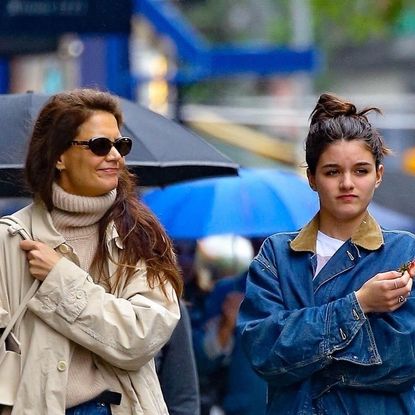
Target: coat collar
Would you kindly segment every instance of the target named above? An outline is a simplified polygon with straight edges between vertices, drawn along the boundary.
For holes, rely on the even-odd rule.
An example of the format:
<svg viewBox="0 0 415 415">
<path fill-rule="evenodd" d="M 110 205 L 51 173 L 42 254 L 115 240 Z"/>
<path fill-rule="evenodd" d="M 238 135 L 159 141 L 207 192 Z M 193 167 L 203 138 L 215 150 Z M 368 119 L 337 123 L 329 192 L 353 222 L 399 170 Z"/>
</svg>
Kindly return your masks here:
<svg viewBox="0 0 415 415">
<path fill-rule="evenodd" d="M 351 242 L 367 250 L 375 250 L 384 244 L 384 241 L 381 229 L 379 225 L 371 215 L 370 215 L 368 211 L 365 217 L 351 238 Z M 302 251 L 309 251 L 315 253 L 316 247 L 317 234 L 319 226 L 319 214 L 317 213 L 313 219 L 304 227 L 301 230 L 295 238 L 290 243 L 290 247 L 295 251 L 301 252 Z"/>
<path fill-rule="evenodd" d="M 39 201 L 35 201 L 31 206 L 33 214 L 31 219 L 32 221 L 31 227 L 33 238 L 36 240 L 42 241 L 54 249 L 65 242 L 64 238 L 55 228 L 53 224 L 51 215 L 47 210 L 43 202 Z M 122 249 L 123 245 L 114 223 L 110 223 L 107 229 L 106 234 L 107 244 L 110 244 L 113 240 L 118 248 Z"/>
</svg>

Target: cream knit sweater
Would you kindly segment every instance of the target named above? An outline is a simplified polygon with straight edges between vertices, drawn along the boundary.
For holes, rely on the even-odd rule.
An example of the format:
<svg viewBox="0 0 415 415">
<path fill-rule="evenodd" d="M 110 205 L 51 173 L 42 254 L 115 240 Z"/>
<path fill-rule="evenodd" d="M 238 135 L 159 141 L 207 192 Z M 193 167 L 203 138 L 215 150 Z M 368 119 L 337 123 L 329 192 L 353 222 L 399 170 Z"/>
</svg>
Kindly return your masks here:
<svg viewBox="0 0 415 415">
<path fill-rule="evenodd" d="M 68 245 L 72 247 L 79 259 L 81 268 L 88 271 L 92 262 L 98 243 L 98 222 L 115 201 L 116 189 L 105 195 L 98 197 L 91 197 L 79 196 L 67 193 L 59 185 L 53 184 L 53 200 L 54 208 L 51 213 L 52 219 L 56 228 L 64 237 Z M 70 408 L 93 398 L 108 388 L 94 364 L 91 352 L 81 346 L 76 345 L 69 368 L 66 402 L 66 407 Z"/>
</svg>

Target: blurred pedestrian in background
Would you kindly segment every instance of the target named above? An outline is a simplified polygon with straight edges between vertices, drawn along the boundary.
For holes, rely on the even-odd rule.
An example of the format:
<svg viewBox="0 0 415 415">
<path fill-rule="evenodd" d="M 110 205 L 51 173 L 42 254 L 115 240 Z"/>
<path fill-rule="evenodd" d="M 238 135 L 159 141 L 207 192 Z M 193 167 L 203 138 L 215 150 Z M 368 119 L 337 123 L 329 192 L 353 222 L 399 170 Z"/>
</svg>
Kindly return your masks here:
<svg viewBox="0 0 415 415">
<path fill-rule="evenodd" d="M 267 414 L 302 415 L 327 414 L 415 414 L 415 360 L 414 355 L 415 333 L 415 300 L 411 294 L 412 280 L 408 272 L 398 271 L 400 267 L 415 256 L 415 236 L 405 232 L 382 230 L 366 210 L 375 190 L 381 184 L 384 168 L 381 161 L 388 152 L 380 135 L 366 117 L 370 109 L 360 111 L 351 103 L 329 94 L 322 94 L 311 116 L 311 123 L 306 142 L 306 156 L 309 185 L 319 194 L 320 210 L 313 220 L 300 231 L 275 234 L 266 240 L 249 269 L 245 297 L 240 310 L 239 324 L 245 349 L 252 366 L 268 383 Z"/>
<path fill-rule="evenodd" d="M 186 297 L 187 285 L 185 287 L 185 297 L 188 301 L 192 321 L 193 341 L 199 376 L 201 396 L 201 415 L 213 414 L 218 411 L 223 411 L 227 414 L 262 414 L 265 408 L 265 384 L 251 368 L 241 349 L 239 338 L 235 337 L 235 325 L 240 303 L 242 299 L 245 285 L 245 273 L 254 253 L 252 245 L 248 239 L 235 235 L 219 235 L 203 238 L 193 245 L 182 241 L 178 263 L 186 264 L 185 245 L 187 252 L 193 254 L 193 262 L 187 262 L 187 271 L 193 275 L 191 295 Z M 190 250 L 191 245 L 195 249 Z"/>
<path fill-rule="evenodd" d="M 182 289 L 182 281 L 176 264 L 171 242 L 156 219 L 136 197 L 134 179 L 125 166 L 124 157 L 131 148 L 131 139 L 121 136 L 122 115 L 117 100 L 110 94 L 89 89 L 80 89 L 53 95 L 42 110 L 35 124 L 28 151 L 25 172 L 34 200 L 32 204 L 15 213 L 15 217 L 27 227 L 35 241 L 20 241 L 18 237 L 10 237 L 5 226 L 0 227 L 1 258 L 0 263 L 0 326 L 4 327 L 35 278 L 42 282 L 15 333 L 21 343 L 22 371 L 18 393 L 13 408 L 4 408 L 2 413 L 23 414 L 130 414 L 167 415 L 167 411 L 157 377 L 153 358 L 169 338 L 179 318 L 178 296 Z"/>
<path fill-rule="evenodd" d="M 236 330 L 236 320 L 245 291 L 247 268 L 254 255 L 257 253 L 262 242 L 261 238 L 250 240 L 243 238 L 244 245 L 239 244 L 241 252 L 234 254 L 238 258 L 244 258 L 244 263 L 239 264 L 237 268 L 227 271 L 229 274 L 220 279 L 215 283 L 211 292 L 206 298 L 204 319 L 203 323 L 194 333 L 194 343 L 200 377 L 205 384 L 205 390 L 209 391 L 214 400 L 213 404 L 221 408 L 226 415 L 264 415 L 266 406 L 266 383 L 252 369 L 242 349 L 240 334 Z M 233 274 L 239 271 L 237 275 Z"/>
</svg>

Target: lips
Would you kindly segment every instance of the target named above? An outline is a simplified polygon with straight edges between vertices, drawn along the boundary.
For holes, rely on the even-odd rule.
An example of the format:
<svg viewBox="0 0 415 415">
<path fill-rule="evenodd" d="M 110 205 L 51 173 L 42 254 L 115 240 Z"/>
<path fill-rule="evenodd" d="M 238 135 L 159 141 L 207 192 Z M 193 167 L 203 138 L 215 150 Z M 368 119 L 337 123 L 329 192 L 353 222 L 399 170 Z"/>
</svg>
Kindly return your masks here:
<svg viewBox="0 0 415 415">
<path fill-rule="evenodd" d="M 355 195 L 351 194 L 347 194 L 345 195 L 341 195 L 337 197 L 337 199 L 345 201 L 351 201 L 356 199 L 358 197 Z"/>
<path fill-rule="evenodd" d="M 118 168 L 100 168 L 102 169 L 98 169 L 101 171 L 108 174 L 118 174 L 119 170 Z"/>
</svg>

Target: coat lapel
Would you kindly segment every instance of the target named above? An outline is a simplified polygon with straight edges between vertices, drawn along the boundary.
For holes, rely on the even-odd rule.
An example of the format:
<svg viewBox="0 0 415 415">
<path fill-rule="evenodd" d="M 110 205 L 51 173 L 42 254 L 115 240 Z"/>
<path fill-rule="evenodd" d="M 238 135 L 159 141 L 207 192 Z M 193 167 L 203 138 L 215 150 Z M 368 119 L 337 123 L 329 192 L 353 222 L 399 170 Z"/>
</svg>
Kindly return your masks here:
<svg viewBox="0 0 415 415">
<path fill-rule="evenodd" d="M 341 277 L 343 273 L 349 270 L 355 266 L 358 255 L 358 252 L 355 246 L 348 241 L 346 241 L 336 252 L 325 265 L 320 271 L 313 281 L 313 287 L 315 293 L 326 283 L 334 278 Z"/>
</svg>

